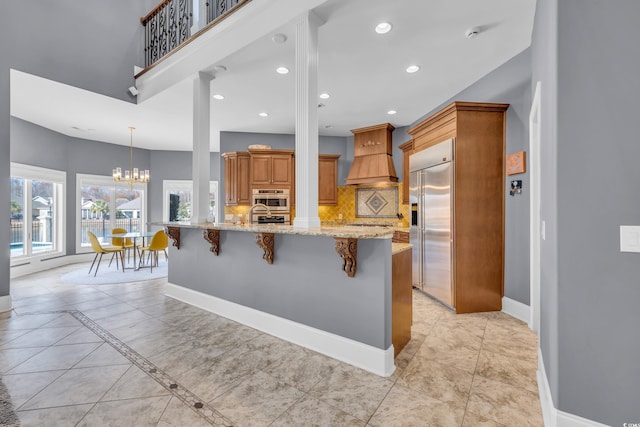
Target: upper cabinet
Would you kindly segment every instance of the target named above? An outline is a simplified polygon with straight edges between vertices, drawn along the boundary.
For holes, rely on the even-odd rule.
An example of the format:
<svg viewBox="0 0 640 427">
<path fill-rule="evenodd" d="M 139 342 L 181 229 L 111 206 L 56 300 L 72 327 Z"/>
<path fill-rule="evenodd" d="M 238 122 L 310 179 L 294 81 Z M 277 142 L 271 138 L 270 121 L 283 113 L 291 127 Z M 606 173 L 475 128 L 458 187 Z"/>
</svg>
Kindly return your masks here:
<svg viewBox="0 0 640 427">
<path fill-rule="evenodd" d="M 403 182 L 402 191 L 402 196 L 401 194 L 403 204 L 409 204 L 409 194 L 410 180 L 409 159 L 410 155 L 414 153 L 414 143 L 413 139 L 398 146 L 403 152 L 403 157 L 402 168 L 403 172 L 402 177 Z"/>
<path fill-rule="evenodd" d="M 294 164 L 293 160 L 294 150 L 270 150 L 250 150 L 250 180 L 252 188 L 287 188 L 292 189 L 294 182 Z"/>
<path fill-rule="evenodd" d="M 338 179 L 338 160 L 341 155 L 335 154 L 320 154 L 318 170 L 319 178 L 318 183 L 319 187 L 318 194 L 318 205 L 337 205 L 338 201 L 337 189 Z"/>
<path fill-rule="evenodd" d="M 224 163 L 224 181 L 225 206 L 251 205 L 251 199 L 252 189 L 291 189 L 291 199 L 293 204 L 295 184 L 295 173 L 294 150 L 256 150 L 252 149 L 247 152 L 231 152 L 223 153 Z M 338 183 L 338 164 L 339 154 L 320 154 L 318 166 L 318 205 L 337 205 L 338 199 L 337 191 Z"/>
<path fill-rule="evenodd" d="M 221 154 L 224 159 L 224 178 L 225 206 L 247 205 L 251 204 L 250 168 L 250 157 L 248 152 L 230 152 Z"/>
</svg>

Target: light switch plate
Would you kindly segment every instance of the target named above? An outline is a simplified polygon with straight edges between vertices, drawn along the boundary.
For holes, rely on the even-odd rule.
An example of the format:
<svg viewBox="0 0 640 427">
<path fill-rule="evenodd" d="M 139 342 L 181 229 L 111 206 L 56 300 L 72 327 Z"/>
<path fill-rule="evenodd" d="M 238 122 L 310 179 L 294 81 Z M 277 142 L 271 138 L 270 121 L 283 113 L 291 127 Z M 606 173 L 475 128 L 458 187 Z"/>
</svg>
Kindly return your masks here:
<svg viewBox="0 0 640 427">
<path fill-rule="evenodd" d="M 624 226 L 620 225 L 620 252 L 640 252 L 640 226 Z"/>
</svg>

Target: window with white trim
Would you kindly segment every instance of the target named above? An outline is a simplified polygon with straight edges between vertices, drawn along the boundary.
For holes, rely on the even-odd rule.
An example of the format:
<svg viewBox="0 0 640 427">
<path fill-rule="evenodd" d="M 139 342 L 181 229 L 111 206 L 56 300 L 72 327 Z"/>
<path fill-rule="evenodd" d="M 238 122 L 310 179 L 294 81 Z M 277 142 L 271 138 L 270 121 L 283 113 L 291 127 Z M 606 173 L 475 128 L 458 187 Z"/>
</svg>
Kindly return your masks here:
<svg viewBox="0 0 640 427">
<path fill-rule="evenodd" d="M 61 255 L 65 253 L 65 237 L 64 233 L 66 172 L 11 162 L 10 237 L 10 254 L 12 261 L 36 257 L 49 257 L 53 255 Z"/>
<path fill-rule="evenodd" d="M 92 250 L 87 234 L 88 230 L 93 232 L 100 241 L 106 243 L 110 242 L 109 236 L 113 228 L 123 228 L 129 232 L 146 232 L 146 198 L 147 184 L 135 184 L 132 189 L 125 183 L 115 184 L 111 176 L 105 176 L 82 174 L 77 174 L 76 179 L 76 252 L 88 252 Z"/>
<path fill-rule="evenodd" d="M 192 213 L 192 205 L 193 185 L 191 180 L 163 180 L 163 222 L 178 221 L 186 221 L 190 220 Z M 213 223 L 215 220 L 216 205 L 218 197 L 218 181 L 210 181 L 209 196 L 209 218 Z"/>
</svg>

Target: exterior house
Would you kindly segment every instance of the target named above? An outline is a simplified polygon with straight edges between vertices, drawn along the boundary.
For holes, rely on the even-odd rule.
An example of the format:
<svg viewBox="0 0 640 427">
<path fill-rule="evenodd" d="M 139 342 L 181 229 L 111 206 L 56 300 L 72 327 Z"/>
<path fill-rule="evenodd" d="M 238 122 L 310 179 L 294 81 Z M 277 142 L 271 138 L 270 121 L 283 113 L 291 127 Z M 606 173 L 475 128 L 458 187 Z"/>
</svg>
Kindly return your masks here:
<svg viewBox="0 0 640 427">
<path fill-rule="evenodd" d="M 638 69 L 640 65 L 640 46 L 635 40 L 635 22 L 640 15 L 640 2 L 629 0 L 606 2 L 591 0 L 538 0 L 531 47 L 457 95 L 466 100 L 508 100 L 512 106 L 511 123 L 522 126 L 509 138 L 526 144 L 509 148 L 528 151 L 529 114 L 533 100 L 539 100 L 540 180 L 540 206 L 541 232 L 539 269 L 540 293 L 539 355 L 542 366 L 539 379 L 546 424 L 555 426 L 639 423 L 640 343 L 638 303 L 640 299 L 640 255 L 620 250 L 620 225 L 640 225 L 640 198 L 635 196 L 633 184 L 640 182 L 640 170 L 636 164 L 640 153 L 636 122 L 640 114 Z M 11 161 L 67 171 L 67 188 L 75 188 L 75 174 L 91 173 L 110 176 L 113 165 L 126 164 L 129 154 L 127 149 L 58 134 L 10 116 L 10 68 L 16 69 L 131 102 L 126 89 L 134 83 L 130 65 L 142 63 L 142 31 L 137 20 L 155 6 L 155 1 L 132 2 L 121 0 L 106 3 L 93 0 L 62 8 L 55 2 L 22 1 L 4 4 L 0 19 L 0 34 L 7 42 L 0 47 L 0 175 L 0 200 L 10 201 L 9 175 Z M 505 268 L 505 296 L 529 307 L 529 208 L 514 201 L 507 203 L 507 264 Z M 154 180 L 150 183 L 147 209 L 151 221 L 161 221 L 161 179 L 191 179 L 191 153 L 154 152 L 136 149 L 134 153 L 142 168 L 154 170 Z M 10 260 L 5 253 L 0 260 L 0 310 L 10 310 Z M 72 212 L 67 217 L 67 255 L 76 253 L 75 231 L 76 214 Z M 246 144 L 249 135 L 222 134 L 221 150 Z M 211 154 L 211 177 L 221 176 L 219 152 Z M 10 238 L 8 229 L 0 229 L 0 245 L 7 246 Z M 29 35 L 24 32 L 25 20 L 29 21 Z M 525 192 L 530 183 L 524 175 Z M 258 139 L 263 144 L 271 135 Z"/>
<path fill-rule="evenodd" d="M 141 200 L 138 198 L 125 202 L 121 204 L 117 204 L 118 216 L 122 215 L 123 217 L 136 219 L 140 219 L 141 209 Z"/>
</svg>

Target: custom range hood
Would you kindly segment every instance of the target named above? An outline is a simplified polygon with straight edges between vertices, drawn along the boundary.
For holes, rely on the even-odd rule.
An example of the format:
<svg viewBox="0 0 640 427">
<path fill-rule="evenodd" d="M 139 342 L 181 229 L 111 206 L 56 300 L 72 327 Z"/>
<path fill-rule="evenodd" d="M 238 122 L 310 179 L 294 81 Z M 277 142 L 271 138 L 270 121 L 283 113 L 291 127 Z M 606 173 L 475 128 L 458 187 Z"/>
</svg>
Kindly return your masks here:
<svg viewBox="0 0 640 427">
<path fill-rule="evenodd" d="M 392 159 L 392 132 L 395 128 L 389 123 L 383 124 L 357 129 L 351 131 L 354 135 L 354 160 L 346 180 L 346 184 L 366 184 L 389 183 L 399 182 Z"/>
</svg>

